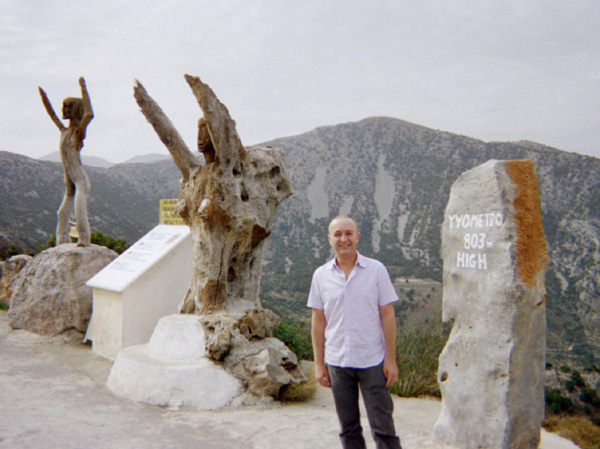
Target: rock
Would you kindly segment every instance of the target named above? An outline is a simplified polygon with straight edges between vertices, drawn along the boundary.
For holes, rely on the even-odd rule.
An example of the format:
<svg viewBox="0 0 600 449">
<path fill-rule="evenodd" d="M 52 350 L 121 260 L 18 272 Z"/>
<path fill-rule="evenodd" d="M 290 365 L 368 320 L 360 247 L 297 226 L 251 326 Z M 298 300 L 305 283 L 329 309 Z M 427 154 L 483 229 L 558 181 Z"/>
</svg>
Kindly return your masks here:
<svg viewBox="0 0 600 449">
<path fill-rule="evenodd" d="M 22 269 L 24 268 L 26 264 L 33 260 L 33 257 L 28 255 L 15 255 L 4 262 L 2 268 L 0 275 L 0 288 L 4 289 L 6 296 L 6 298 L 10 300 L 13 292 L 13 283 Z"/>
<path fill-rule="evenodd" d="M 434 437 L 443 443 L 467 449 L 483 448 L 504 449 L 532 449 L 538 447 L 544 411 L 545 328 L 545 294 L 544 277 L 548 263 L 547 250 L 541 220 L 537 182 L 532 162 L 528 160 L 508 161 L 492 160 L 461 175 L 452 187 L 442 230 L 444 270 L 443 321 L 454 320 L 454 325 L 448 341 L 440 357 L 438 376 L 443 399 L 442 409 L 434 430 Z"/>
<path fill-rule="evenodd" d="M 92 289 L 85 284 L 88 280 L 118 256 L 115 252 L 103 246 L 93 245 L 86 247 L 80 247 L 75 244 L 65 244 L 43 251 L 32 259 L 20 273 L 13 283 L 13 293 L 8 314 L 10 326 L 14 329 L 23 329 L 47 336 L 55 336 L 73 329 L 84 334 L 91 316 L 92 304 Z"/>
<path fill-rule="evenodd" d="M 222 361 L 224 368 L 241 381 L 248 392 L 257 396 L 270 396 L 274 398 L 278 397 L 283 387 L 293 384 L 305 383 L 306 378 L 299 366 L 296 355 L 280 341 L 272 337 L 273 331 L 280 320 L 275 313 L 267 309 L 247 311 L 240 320 L 235 320 L 227 313 L 220 313 L 200 316 L 200 321 L 205 331 L 205 340 L 206 356 L 216 361 Z"/>
<path fill-rule="evenodd" d="M 275 338 L 267 338 L 249 341 L 245 344 L 234 346 L 224 361 L 225 368 L 235 376 L 242 381 L 247 391 L 259 397 L 268 396 L 278 398 L 283 388 L 292 384 L 299 384 L 307 381 L 298 363 L 296 355 L 279 340 Z"/>
</svg>

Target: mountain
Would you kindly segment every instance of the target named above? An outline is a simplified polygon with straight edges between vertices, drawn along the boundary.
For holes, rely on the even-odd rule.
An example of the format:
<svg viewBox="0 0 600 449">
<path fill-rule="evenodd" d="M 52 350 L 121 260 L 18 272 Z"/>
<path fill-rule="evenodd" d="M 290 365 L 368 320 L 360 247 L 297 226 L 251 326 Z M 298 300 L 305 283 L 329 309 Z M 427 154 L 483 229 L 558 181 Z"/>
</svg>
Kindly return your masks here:
<svg viewBox="0 0 600 449">
<path fill-rule="evenodd" d="M 265 251 L 261 298 L 279 313 L 306 316 L 305 302 L 313 269 L 332 255 L 326 239 L 327 222 L 338 213 L 350 213 L 359 224 L 361 235 L 359 251 L 384 261 L 393 278 L 406 283 L 407 301 L 415 299 L 415 292 L 438 298 L 441 279 L 440 232 L 450 188 L 460 174 L 491 159 L 530 159 L 535 163 L 540 189 L 543 222 L 549 249 L 550 265 L 547 276 L 548 359 L 555 364 L 568 359 L 583 365 L 599 362 L 600 354 L 600 306 L 599 302 L 600 270 L 600 159 L 567 152 L 532 142 L 485 142 L 465 136 L 431 129 L 396 119 L 377 117 L 351 123 L 319 128 L 301 135 L 276 139 L 264 144 L 283 149 L 294 187 L 294 195 L 283 202 L 276 215 L 274 228 Z M 158 198 L 177 198 L 180 174 L 171 160 L 145 164 L 120 164 L 106 169 L 89 167 L 88 171 L 92 184 L 89 206 L 92 228 L 133 242 L 154 226 L 158 219 Z M 0 237 L 25 247 L 33 247 L 47 240 L 55 228 L 55 213 L 62 195 L 62 168 L 60 164 L 39 161 L 0 151 Z M 408 288 L 412 278 L 424 279 L 431 295 L 417 288 Z M 419 304 L 403 302 L 402 318 L 409 316 Z"/>
<path fill-rule="evenodd" d="M 104 159 L 99 157 L 82 155 L 81 157 L 83 165 L 87 167 L 97 167 L 106 168 L 110 167 L 115 164 Z M 39 158 L 39 160 L 46 161 L 61 162 L 60 152 L 56 151 Z"/>
<path fill-rule="evenodd" d="M 148 154 L 134 157 L 122 163 L 124 164 L 137 163 L 150 163 L 172 159 L 169 154 L 150 153 Z"/>
</svg>

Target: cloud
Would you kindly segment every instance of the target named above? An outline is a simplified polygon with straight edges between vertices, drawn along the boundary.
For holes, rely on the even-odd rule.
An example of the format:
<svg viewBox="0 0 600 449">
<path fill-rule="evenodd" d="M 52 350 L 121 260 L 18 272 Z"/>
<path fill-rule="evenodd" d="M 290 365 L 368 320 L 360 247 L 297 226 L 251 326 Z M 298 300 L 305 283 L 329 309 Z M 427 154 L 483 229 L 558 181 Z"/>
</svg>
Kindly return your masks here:
<svg viewBox="0 0 600 449">
<path fill-rule="evenodd" d="M 384 115 L 487 140 L 532 140 L 567 150 L 600 156 L 598 60 L 600 11 L 594 0 L 567 3 L 554 0 L 524 2 L 509 0 L 496 2 L 382 1 L 374 4 L 357 0 L 257 1 L 226 0 L 219 2 L 180 0 L 153 4 L 137 0 L 69 3 L 63 0 L 51 2 L 3 1 L 0 23 L 0 80 L 0 107 L 9 112 L 0 124 L 0 149 L 36 157 L 58 149 L 58 137 L 39 100 L 36 86 L 43 85 L 56 108 L 64 97 L 78 94 L 77 78 L 85 75 L 96 116 L 90 127 L 84 152 L 118 162 L 139 154 L 166 151 L 144 119 L 131 96 L 134 79 L 139 79 L 169 116 L 190 147 L 194 147 L 196 122 L 201 112 L 183 78 L 184 72 L 199 76 L 213 88 L 236 121 L 243 143 L 250 144 L 308 131 L 316 127 Z"/>
</svg>

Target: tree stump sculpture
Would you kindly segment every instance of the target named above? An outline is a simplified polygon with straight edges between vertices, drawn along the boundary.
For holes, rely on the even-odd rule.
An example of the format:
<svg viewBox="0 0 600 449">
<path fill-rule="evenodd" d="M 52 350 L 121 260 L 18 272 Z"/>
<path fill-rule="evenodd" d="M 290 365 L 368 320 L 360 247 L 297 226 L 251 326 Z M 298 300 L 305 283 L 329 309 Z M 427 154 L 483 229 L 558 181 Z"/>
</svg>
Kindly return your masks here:
<svg viewBox="0 0 600 449">
<path fill-rule="evenodd" d="M 276 210 L 279 204 L 293 192 L 281 150 L 265 147 L 244 148 L 227 109 L 217 98 L 209 86 L 201 82 L 199 78 L 186 75 L 186 79 L 204 114 L 198 123 L 198 150 L 204 154 L 205 164 L 201 163 L 188 148 L 170 121 L 140 83 L 136 82 L 134 96 L 143 113 L 169 151 L 182 175 L 177 211 L 191 230 L 194 242 L 192 279 L 189 289 L 180 306 L 180 313 L 200 315 L 206 334 L 206 355 L 215 360 L 223 360 L 226 368 L 244 381 L 249 390 L 259 395 L 267 394 L 276 396 L 281 384 L 302 382 L 304 378 L 292 353 L 276 339 L 269 338 L 279 319 L 274 313 L 262 308 L 259 297 L 262 254 L 265 242 L 271 231 Z M 286 379 L 268 383 L 263 378 L 273 369 L 265 367 L 256 380 L 256 366 L 262 365 L 270 358 Z M 243 366 L 254 366 L 254 373 L 246 373 Z M 254 358 L 254 362 L 248 363 L 247 358 Z"/>
<path fill-rule="evenodd" d="M 186 75 L 186 79 L 204 113 L 199 125 L 198 148 L 206 156 L 204 165 L 193 155 L 169 120 L 139 82 L 135 86 L 134 95 L 142 111 L 168 149 L 182 175 L 177 211 L 192 231 L 194 240 L 194 269 L 190 288 L 181 306 L 181 313 L 209 314 L 226 310 L 233 314 L 261 308 L 258 296 L 262 254 L 265 241 L 272 229 L 274 215 L 279 204 L 293 192 L 282 153 L 276 149 L 256 147 L 245 150 L 226 108 L 217 98 L 212 90 L 198 78 Z"/>
</svg>

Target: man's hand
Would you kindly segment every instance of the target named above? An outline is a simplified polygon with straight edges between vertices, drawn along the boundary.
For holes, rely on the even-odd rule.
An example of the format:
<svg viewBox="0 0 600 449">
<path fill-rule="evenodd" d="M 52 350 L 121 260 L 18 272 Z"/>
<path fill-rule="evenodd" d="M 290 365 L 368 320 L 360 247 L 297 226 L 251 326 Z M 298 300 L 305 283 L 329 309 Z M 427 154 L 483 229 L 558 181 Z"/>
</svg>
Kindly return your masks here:
<svg viewBox="0 0 600 449">
<path fill-rule="evenodd" d="M 386 389 L 392 386 L 398 379 L 398 370 L 397 365 L 395 359 L 390 359 L 386 357 L 383 363 L 383 371 L 386 378 Z"/>
<path fill-rule="evenodd" d="M 330 388 L 331 386 L 327 368 L 325 364 L 319 363 L 315 363 L 315 377 L 318 383 L 324 387 Z"/>
</svg>

